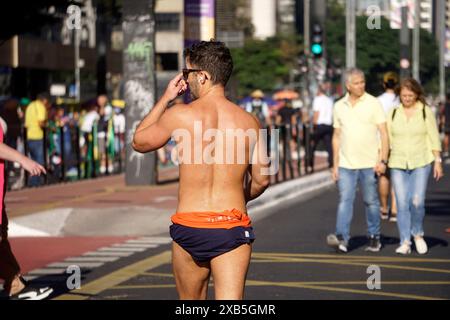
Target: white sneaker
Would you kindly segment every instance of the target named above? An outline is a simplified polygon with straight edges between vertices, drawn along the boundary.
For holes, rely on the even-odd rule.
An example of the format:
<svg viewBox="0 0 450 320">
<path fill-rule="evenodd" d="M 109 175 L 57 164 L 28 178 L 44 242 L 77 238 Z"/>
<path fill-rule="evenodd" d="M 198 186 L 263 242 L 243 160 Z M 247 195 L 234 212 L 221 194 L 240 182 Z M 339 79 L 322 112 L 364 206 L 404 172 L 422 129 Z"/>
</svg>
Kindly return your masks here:
<svg viewBox="0 0 450 320">
<path fill-rule="evenodd" d="M 419 254 L 426 254 L 428 250 L 428 248 L 426 243 L 423 237 L 414 237 L 414 241 L 416 249 Z"/>
<path fill-rule="evenodd" d="M 412 253 L 411 252 L 411 247 L 409 243 L 405 241 L 401 246 L 396 249 L 396 253 L 404 255 Z"/>
<path fill-rule="evenodd" d="M 327 237 L 327 245 L 335 249 L 337 252 L 346 253 L 348 252 L 347 245 L 348 244 L 344 241 L 342 236 L 333 234 L 329 234 Z"/>
</svg>

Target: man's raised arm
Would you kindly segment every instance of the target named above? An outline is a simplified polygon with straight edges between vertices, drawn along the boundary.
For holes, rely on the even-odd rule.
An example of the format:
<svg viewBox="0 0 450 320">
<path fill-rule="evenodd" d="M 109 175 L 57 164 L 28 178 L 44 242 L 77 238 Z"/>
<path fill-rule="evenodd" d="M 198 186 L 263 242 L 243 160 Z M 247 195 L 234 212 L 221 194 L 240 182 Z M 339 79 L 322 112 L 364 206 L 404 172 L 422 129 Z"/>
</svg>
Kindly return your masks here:
<svg viewBox="0 0 450 320">
<path fill-rule="evenodd" d="M 175 78 L 171 80 L 164 94 L 148 114 L 137 127 L 134 134 L 132 146 L 135 151 L 143 153 L 147 152 L 154 151 L 165 145 L 170 138 L 175 123 L 174 119 L 179 108 L 175 106 L 166 111 L 168 104 L 178 96 L 184 93 L 187 89 L 187 85 L 180 72 Z"/>
</svg>

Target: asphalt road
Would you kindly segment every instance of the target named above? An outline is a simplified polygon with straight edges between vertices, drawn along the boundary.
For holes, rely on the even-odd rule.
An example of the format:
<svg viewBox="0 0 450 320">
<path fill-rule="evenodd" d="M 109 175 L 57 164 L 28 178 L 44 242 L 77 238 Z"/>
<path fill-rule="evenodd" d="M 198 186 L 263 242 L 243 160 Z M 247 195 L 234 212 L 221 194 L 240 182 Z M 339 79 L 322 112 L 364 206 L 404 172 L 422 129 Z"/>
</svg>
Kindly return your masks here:
<svg viewBox="0 0 450 320">
<path fill-rule="evenodd" d="M 337 190 L 335 186 L 321 191 L 311 199 L 301 202 L 294 199 L 271 209 L 270 215 L 254 224 L 256 237 L 250 269 L 248 274 L 245 299 L 254 300 L 348 299 L 450 299 L 450 251 L 448 245 L 450 234 L 444 231 L 450 227 L 450 165 L 445 168 L 447 175 L 438 183 L 430 181 L 426 205 L 425 237 L 430 249 L 427 255 L 420 256 L 415 251 L 409 256 L 396 256 L 395 251 L 399 241 L 396 223 L 382 221 L 383 249 L 378 253 L 370 253 L 363 251 L 366 244 L 366 230 L 365 217 L 361 194 L 358 192 L 351 231 L 350 252 L 346 254 L 338 254 L 326 246 L 326 235 L 334 231 L 337 201 Z M 143 245 L 143 250 L 91 270 L 84 270 L 80 290 L 67 291 L 65 280 L 55 284 L 55 299 L 91 299 L 95 300 L 138 299 L 160 300 L 177 299 L 176 291 L 170 263 L 170 243 L 162 243 L 156 247 L 144 246 L 152 240 L 135 241 L 136 246 Z M 45 283 L 49 278 L 41 277 L 33 281 Z M 208 297 L 213 298 L 212 283 Z"/>
</svg>

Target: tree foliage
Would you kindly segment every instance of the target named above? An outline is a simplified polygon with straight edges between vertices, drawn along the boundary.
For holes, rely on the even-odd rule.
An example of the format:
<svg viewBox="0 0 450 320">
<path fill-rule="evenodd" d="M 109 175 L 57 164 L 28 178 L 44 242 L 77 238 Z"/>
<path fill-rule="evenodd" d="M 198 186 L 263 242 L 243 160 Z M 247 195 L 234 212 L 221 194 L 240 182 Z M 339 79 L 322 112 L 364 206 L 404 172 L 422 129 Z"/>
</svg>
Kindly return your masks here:
<svg viewBox="0 0 450 320">
<path fill-rule="evenodd" d="M 262 40 L 251 39 L 247 40 L 243 48 L 232 49 L 232 53 L 234 62 L 234 76 L 238 83 L 238 95 L 247 95 L 252 91 L 256 89 L 260 89 L 264 91 L 272 91 L 289 81 L 290 70 L 296 67 L 298 57 L 302 49 L 300 38 L 293 35 L 284 35 Z"/>
<path fill-rule="evenodd" d="M 391 29 L 388 20 L 381 16 L 381 29 L 369 29 L 367 25 L 367 17 L 363 16 L 356 16 L 356 61 L 357 67 L 363 70 L 366 74 L 367 86 L 367 90 L 376 94 L 380 93 L 382 89 L 381 85 L 383 74 L 388 71 L 395 71 L 399 73 L 400 69 L 399 63 L 400 57 L 399 30 Z M 340 62 L 341 66 L 345 67 L 345 52 L 346 34 L 344 8 L 336 1 L 334 0 L 329 2 L 328 12 L 328 16 L 326 24 L 327 54 L 331 62 L 337 61 Z M 437 93 L 438 57 L 438 53 L 437 44 L 434 38 L 428 31 L 421 29 L 420 36 L 420 79 L 427 91 L 431 93 Z M 412 42 L 412 31 L 411 33 L 411 44 Z"/>
</svg>

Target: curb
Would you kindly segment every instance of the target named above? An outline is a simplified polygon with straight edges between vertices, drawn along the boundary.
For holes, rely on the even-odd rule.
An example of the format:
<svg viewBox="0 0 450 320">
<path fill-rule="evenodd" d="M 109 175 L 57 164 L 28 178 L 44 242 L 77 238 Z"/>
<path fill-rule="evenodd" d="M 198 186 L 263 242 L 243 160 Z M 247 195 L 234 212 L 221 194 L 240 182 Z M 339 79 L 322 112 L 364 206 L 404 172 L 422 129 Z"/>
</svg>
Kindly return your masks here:
<svg viewBox="0 0 450 320">
<path fill-rule="evenodd" d="M 249 214 L 253 215 L 252 220 L 257 221 L 272 214 L 266 210 L 291 200 L 296 199 L 297 202 L 305 201 L 316 194 L 318 192 L 326 189 L 335 184 L 332 180 L 330 172 L 327 170 L 285 182 L 270 187 L 258 198 L 252 201 L 248 205 Z"/>
<path fill-rule="evenodd" d="M 158 209 L 153 207 L 130 206 L 126 207 L 90 209 L 84 208 L 60 208 L 36 213 L 23 217 L 14 218 L 10 220 L 9 237 L 52 237 L 69 235 L 74 236 L 153 236 L 163 234 L 168 228 L 173 210 Z M 328 170 L 270 186 L 260 197 L 250 202 L 247 207 L 253 221 L 257 221 L 275 212 L 267 210 L 291 200 L 300 201 L 305 201 L 318 192 L 325 189 L 333 184 Z M 96 229 L 100 221 L 109 221 L 102 229 Z M 132 214 L 125 218 L 123 214 Z"/>
</svg>

